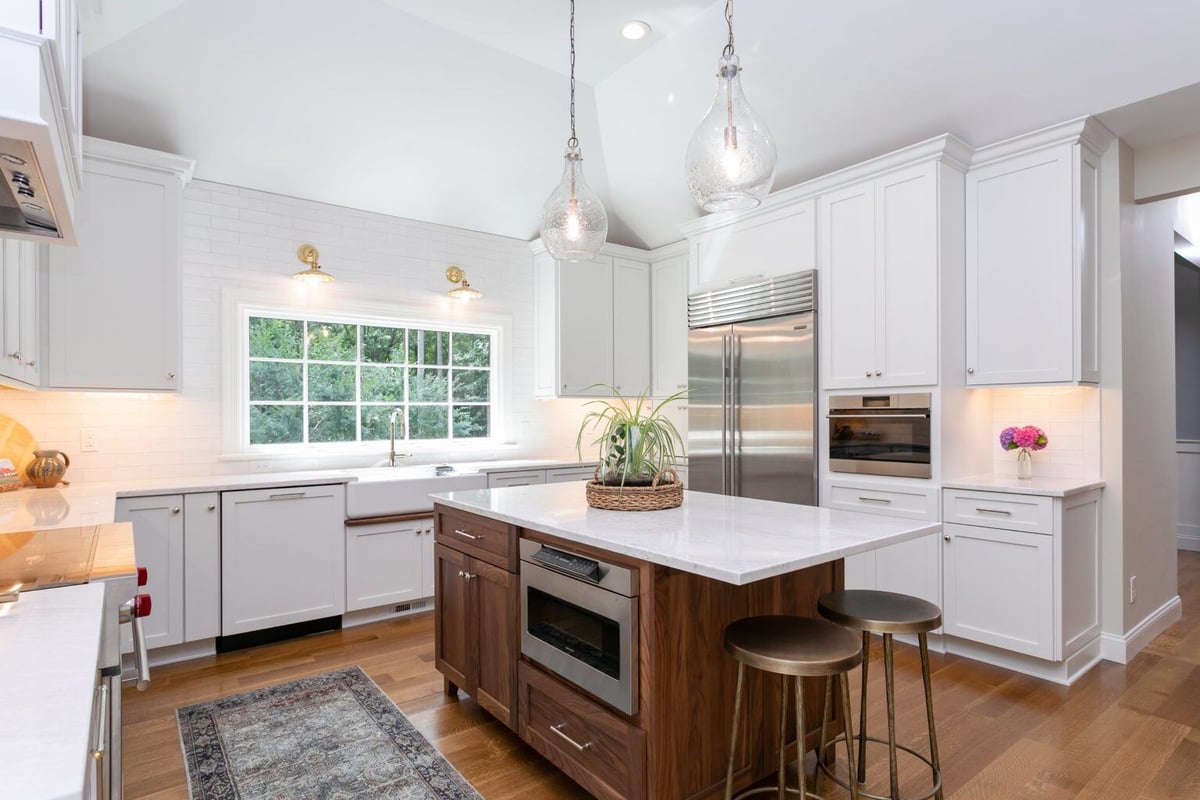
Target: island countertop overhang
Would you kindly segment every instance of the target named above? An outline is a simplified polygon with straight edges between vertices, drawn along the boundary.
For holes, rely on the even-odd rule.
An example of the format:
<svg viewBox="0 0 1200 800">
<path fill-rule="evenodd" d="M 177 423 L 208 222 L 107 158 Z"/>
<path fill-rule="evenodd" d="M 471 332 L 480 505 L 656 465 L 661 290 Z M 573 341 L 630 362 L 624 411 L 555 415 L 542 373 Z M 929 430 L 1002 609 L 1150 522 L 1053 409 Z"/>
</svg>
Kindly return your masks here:
<svg viewBox="0 0 1200 800">
<path fill-rule="evenodd" d="M 688 491 L 681 507 L 662 511 L 620 512 L 587 507 L 584 483 L 570 482 L 494 489 L 458 491 L 429 495 L 437 504 L 486 517 L 568 541 L 736 585 L 743 585 L 939 532 L 942 523 Z"/>
</svg>

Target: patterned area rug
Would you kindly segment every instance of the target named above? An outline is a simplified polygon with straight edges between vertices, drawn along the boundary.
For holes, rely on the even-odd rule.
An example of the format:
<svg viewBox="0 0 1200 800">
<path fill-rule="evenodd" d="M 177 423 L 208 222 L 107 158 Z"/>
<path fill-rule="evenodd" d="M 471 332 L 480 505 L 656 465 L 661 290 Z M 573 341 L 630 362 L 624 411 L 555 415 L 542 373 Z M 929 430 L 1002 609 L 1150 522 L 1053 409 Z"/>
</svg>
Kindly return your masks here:
<svg viewBox="0 0 1200 800">
<path fill-rule="evenodd" d="M 381 690 L 356 666 L 205 703 L 179 708 L 177 718 L 188 774 L 190 796 L 197 800 L 482 800 L 472 786 L 442 757 Z"/>
</svg>

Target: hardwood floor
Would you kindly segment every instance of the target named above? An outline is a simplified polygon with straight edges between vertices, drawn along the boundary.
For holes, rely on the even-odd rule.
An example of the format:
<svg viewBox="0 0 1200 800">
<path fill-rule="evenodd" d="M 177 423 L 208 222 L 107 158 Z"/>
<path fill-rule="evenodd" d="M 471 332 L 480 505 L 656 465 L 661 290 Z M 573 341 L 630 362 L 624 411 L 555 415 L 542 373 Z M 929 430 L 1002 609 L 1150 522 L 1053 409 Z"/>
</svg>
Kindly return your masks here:
<svg viewBox="0 0 1200 800">
<path fill-rule="evenodd" d="M 1185 617 L 1126 666 L 1103 662 L 1070 689 L 954 656 L 932 655 L 937 728 L 947 796 L 960 800 L 1126 798 L 1133 800 L 1200 800 L 1200 553 L 1180 552 L 1179 579 Z M 349 665 L 360 665 L 487 800 L 583 798 L 587 795 L 467 698 L 446 698 L 433 663 L 432 616 L 423 615 L 157 668 L 150 692 L 124 691 L 125 786 L 127 799 L 187 800 L 188 794 L 174 714 L 174 708 Z M 927 745 L 919 665 L 916 649 L 897 645 L 897 737 L 921 750 Z M 877 641 L 872 651 L 870 733 L 885 731 L 881 654 Z M 901 760 L 902 790 L 920 795 L 928 775 L 915 764 Z M 874 774 L 886 773 L 886 748 L 877 745 L 868 750 Z M 826 783 L 825 797 L 844 797 L 844 793 Z"/>
</svg>

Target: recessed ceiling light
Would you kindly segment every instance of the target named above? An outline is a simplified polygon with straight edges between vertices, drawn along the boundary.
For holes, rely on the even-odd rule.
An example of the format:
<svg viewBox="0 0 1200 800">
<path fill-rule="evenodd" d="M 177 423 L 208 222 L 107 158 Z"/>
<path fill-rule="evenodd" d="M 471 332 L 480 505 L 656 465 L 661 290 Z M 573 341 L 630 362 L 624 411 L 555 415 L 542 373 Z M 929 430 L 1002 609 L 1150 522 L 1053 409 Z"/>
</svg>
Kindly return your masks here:
<svg viewBox="0 0 1200 800">
<path fill-rule="evenodd" d="M 645 37 L 651 30 L 649 25 L 643 21 L 633 20 L 628 22 L 622 27 L 621 32 L 622 36 L 628 40 L 639 40 Z"/>
</svg>

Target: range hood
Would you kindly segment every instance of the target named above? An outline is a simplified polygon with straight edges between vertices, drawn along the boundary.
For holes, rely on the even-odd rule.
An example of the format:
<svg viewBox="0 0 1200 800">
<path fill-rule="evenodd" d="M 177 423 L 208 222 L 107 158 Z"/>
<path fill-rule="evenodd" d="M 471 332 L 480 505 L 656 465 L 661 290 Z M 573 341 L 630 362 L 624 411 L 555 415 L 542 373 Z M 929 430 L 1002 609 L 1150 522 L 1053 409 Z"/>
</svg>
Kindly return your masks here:
<svg viewBox="0 0 1200 800">
<path fill-rule="evenodd" d="M 26 235 L 62 239 L 54 208 L 31 142 L 0 137 L 0 179 L 4 180 L 0 191 L 0 234 L 17 233 Z"/>
</svg>

